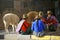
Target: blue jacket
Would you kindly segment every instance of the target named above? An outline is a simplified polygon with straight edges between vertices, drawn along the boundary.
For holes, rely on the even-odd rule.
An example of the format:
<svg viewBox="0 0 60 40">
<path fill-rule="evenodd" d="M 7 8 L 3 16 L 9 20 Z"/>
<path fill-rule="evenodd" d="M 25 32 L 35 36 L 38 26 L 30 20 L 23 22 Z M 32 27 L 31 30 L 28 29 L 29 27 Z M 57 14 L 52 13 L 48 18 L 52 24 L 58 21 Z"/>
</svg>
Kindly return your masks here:
<svg viewBox="0 0 60 40">
<path fill-rule="evenodd" d="M 36 19 L 34 22 L 32 22 L 32 27 L 31 28 L 32 31 L 34 31 L 34 32 L 41 32 L 44 31 L 45 27 L 44 23 L 41 20 L 38 20 L 38 22 L 37 21 Z M 38 23 L 38 24 L 37 24 Z"/>
</svg>

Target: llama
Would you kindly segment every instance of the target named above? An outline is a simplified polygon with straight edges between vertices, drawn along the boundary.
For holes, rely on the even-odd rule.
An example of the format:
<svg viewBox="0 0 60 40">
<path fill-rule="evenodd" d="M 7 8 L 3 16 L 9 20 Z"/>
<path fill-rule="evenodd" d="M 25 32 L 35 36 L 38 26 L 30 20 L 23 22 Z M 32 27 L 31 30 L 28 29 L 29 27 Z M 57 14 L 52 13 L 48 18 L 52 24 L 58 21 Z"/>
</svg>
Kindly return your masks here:
<svg viewBox="0 0 60 40">
<path fill-rule="evenodd" d="M 5 27 L 5 31 L 8 32 L 9 32 L 8 29 L 9 25 L 12 25 L 12 29 L 13 27 L 12 32 L 14 32 L 17 26 L 19 21 L 19 17 L 15 14 L 11 13 L 8 13 L 4 15 L 3 18 L 3 22 Z"/>
<path fill-rule="evenodd" d="M 38 16 L 38 12 L 34 11 L 31 11 L 27 13 L 28 21 L 29 22 L 31 23 L 34 19 L 37 14 Z"/>
</svg>

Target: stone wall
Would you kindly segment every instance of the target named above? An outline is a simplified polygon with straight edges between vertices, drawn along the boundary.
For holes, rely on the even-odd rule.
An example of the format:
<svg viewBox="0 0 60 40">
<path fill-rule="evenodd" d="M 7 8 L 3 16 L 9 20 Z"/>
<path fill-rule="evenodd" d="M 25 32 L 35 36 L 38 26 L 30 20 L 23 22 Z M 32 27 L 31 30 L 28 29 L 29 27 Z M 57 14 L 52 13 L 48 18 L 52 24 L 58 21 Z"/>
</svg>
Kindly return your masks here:
<svg viewBox="0 0 60 40">
<path fill-rule="evenodd" d="M 0 29 L 4 29 L 4 23 L 3 25 L 2 15 L 0 13 Z"/>
<path fill-rule="evenodd" d="M 46 12 L 47 10 L 49 10 L 49 9 L 54 9 L 54 7 L 55 5 L 54 5 L 54 1 L 42 1 L 42 0 L 15 0 L 12 2 L 12 0 L 6 0 L 5 2 L 3 0 L 0 6 L 1 6 L 1 8 L 0 9 L 2 10 L 3 9 L 4 10 L 4 8 L 13 8 L 15 10 L 15 14 L 17 14 L 20 17 L 23 13 L 28 13 L 29 11 L 43 11 L 43 12 Z M 2 17 L 0 13 L 0 28 L 3 29 L 5 27 L 3 26 Z M 7 3 L 8 5 L 6 6 Z M 1 2 L 1 1 L 0 1 Z M 1 6 L 2 5 L 2 6 Z M 1 8 L 2 8 L 2 9 Z M 18 12 L 18 13 L 17 13 Z M 3 14 L 2 14 L 3 15 Z"/>
</svg>

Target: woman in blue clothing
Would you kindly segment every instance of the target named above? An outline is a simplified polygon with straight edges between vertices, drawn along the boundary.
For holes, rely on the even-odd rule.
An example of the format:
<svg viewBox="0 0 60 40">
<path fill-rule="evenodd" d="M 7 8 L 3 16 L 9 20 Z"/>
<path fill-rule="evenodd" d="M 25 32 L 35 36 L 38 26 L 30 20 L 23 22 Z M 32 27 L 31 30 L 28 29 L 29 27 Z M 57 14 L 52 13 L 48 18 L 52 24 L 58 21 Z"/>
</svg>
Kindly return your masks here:
<svg viewBox="0 0 60 40">
<path fill-rule="evenodd" d="M 39 17 L 39 15 L 38 15 L 35 17 L 35 21 L 31 23 L 33 24 L 32 25 L 31 30 L 32 30 L 34 35 L 39 36 L 43 36 L 44 34 L 45 26 L 43 22 Z"/>
</svg>

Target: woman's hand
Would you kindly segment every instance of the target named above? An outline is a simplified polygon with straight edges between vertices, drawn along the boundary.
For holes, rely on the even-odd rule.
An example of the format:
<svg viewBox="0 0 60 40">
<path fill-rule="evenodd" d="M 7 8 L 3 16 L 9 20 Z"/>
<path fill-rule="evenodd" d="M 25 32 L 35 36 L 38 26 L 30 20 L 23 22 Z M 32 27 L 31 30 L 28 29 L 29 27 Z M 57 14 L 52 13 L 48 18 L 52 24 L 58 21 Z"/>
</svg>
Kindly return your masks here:
<svg viewBox="0 0 60 40">
<path fill-rule="evenodd" d="M 48 23 L 48 26 L 52 25 L 54 23 Z"/>
</svg>

